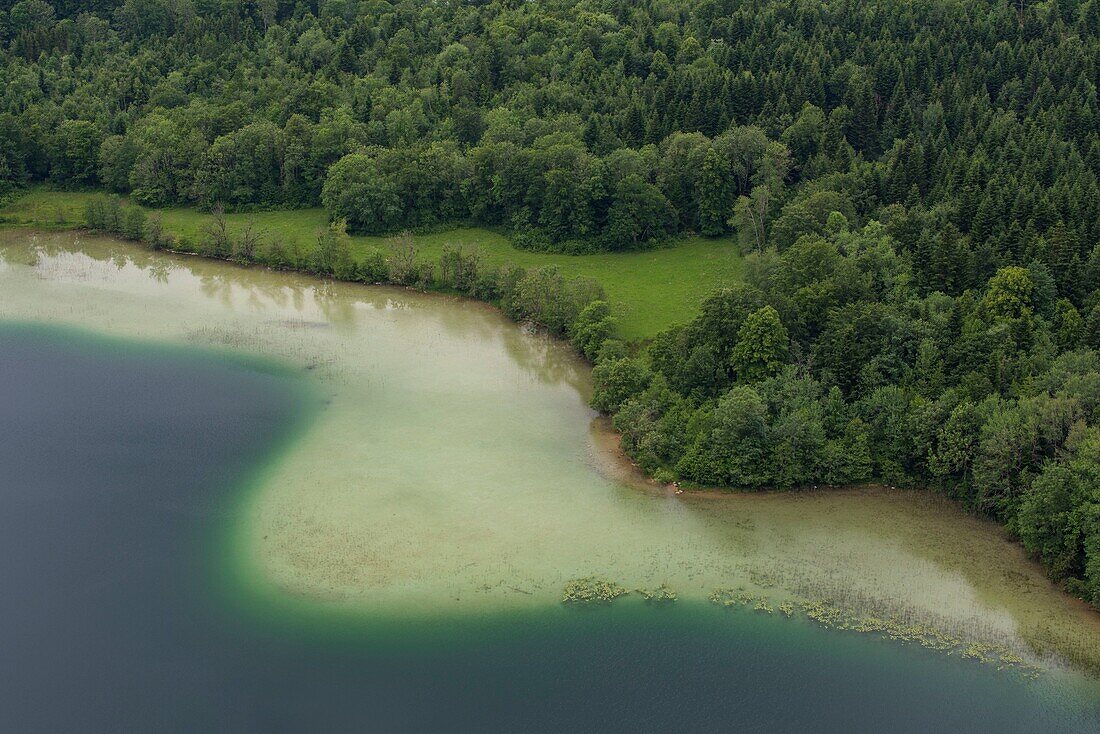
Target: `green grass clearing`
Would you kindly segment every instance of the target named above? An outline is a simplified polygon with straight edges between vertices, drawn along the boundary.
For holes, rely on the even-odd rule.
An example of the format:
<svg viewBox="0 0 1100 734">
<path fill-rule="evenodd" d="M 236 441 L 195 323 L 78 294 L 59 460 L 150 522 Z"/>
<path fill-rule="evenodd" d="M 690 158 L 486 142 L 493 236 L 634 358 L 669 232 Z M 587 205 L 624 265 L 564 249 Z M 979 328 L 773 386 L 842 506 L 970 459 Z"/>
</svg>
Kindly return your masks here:
<svg viewBox="0 0 1100 734">
<path fill-rule="evenodd" d="M 681 238 L 662 248 L 640 252 L 569 255 L 530 252 L 514 249 L 505 235 L 482 228 L 460 227 L 443 231 L 413 235 L 416 246 L 423 258 L 435 261 L 445 244 L 477 245 L 484 262 L 496 265 L 513 263 L 526 267 L 556 265 L 568 276 L 584 275 L 593 277 L 603 285 L 614 308 L 621 336 L 631 340 L 645 339 L 670 326 L 690 320 L 697 313 L 702 300 L 714 290 L 737 281 L 742 277 L 742 261 L 735 242 L 730 238 L 708 239 L 696 237 Z M 0 222 L 39 227 L 76 227 L 82 222 L 85 204 L 97 192 L 64 192 L 35 187 L 0 209 Z M 311 245 L 328 221 L 322 208 L 228 214 L 231 229 L 242 228 L 250 216 L 265 238 L 279 237 L 288 244 Z M 162 209 L 165 230 L 179 237 L 197 241 L 211 216 L 193 208 Z M 389 249 L 387 236 L 352 236 L 352 249 L 359 255 L 371 247 Z"/>
</svg>

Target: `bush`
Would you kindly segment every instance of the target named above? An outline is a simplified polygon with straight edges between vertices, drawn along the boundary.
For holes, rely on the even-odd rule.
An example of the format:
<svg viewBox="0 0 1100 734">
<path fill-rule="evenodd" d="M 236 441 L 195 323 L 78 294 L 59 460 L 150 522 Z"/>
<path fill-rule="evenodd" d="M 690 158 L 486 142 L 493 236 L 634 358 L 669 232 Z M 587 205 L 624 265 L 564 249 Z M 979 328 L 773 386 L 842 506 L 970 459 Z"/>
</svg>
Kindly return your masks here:
<svg viewBox="0 0 1100 734">
<path fill-rule="evenodd" d="M 439 277 L 440 285 L 447 288 L 451 288 L 462 293 L 470 294 L 474 291 L 477 284 L 480 259 L 480 254 L 476 248 L 468 248 L 449 244 L 445 244 L 442 250 L 439 262 Z"/>
<path fill-rule="evenodd" d="M 513 231 L 511 235 L 511 243 L 516 249 L 537 252 L 545 252 L 554 250 L 551 240 L 548 235 L 543 231 L 539 229 L 531 227 L 523 227 Z"/>
<path fill-rule="evenodd" d="M 102 230 L 104 219 L 104 201 L 103 197 L 95 197 L 88 200 L 85 205 L 84 214 L 84 226 L 91 230 Z"/>
<path fill-rule="evenodd" d="M 85 207 L 84 223 L 87 228 L 95 231 L 119 233 L 121 226 L 121 200 L 116 196 L 96 196 L 89 199 Z"/>
<path fill-rule="evenodd" d="M 141 241 L 144 239 L 146 223 L 146 214 L 141 208 L 132 205 L 123 208 L 120 217 L 120 223 L 119 234 L 124 238 L 135 241 Z"/>
<path fill-rule="evenodd" d="M 365 254 L 363 258 L 358 265 L 358 279 L 367 283 L 379 283 L 386 282 L 389 278 L 389 272 L 386 261 L 385 255 L 379 250 L 375 248 L 371 248 Z"/>
<path fill-rule="evenodd" d="M 154 251 L 166 248 L 171 244 L 167 236 L 163 230 L 161 214 L 157 213 L 153 213 L 147 220 L 144 239 Z"/>
<path fill-rule="evenodd" d="M 421 265 L 417 259 L 418 254 L 412 237 L 410 233 L 406 232 L 391 239 L 392 254 L 388 263 L 388 269 L 390 280 L 403 285 L 416 285 L 421 279 Z"/>
</svg>

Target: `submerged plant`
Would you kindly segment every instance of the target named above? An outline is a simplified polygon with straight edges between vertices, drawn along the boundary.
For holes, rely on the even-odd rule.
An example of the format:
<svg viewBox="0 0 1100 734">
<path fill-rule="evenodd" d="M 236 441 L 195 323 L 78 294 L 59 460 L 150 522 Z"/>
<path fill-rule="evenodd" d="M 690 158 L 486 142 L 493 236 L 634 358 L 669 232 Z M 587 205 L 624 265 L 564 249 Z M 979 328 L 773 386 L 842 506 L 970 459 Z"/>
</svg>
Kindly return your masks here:
<svg viewBox="0 0 1100 734">
<path fill-rule="evenodd" d="M 773 602 L 767 596 L 751 593 L 739 587 L 715 589 L 709 596 L 710 602 L 726 608 L 745 608 L 772 614 L 776 609 L 789 619 L 799 610 L 809 620 L 827 629 L 872 634 L 891 641 L 919 645 L 925 648 L 987 664 L 997 665 L 1000 670 L 1009 669 L 1014 670 L 1029 678 L 1037 678 L 1041 671 L 1035 664 L 1024 659 L 1007 645 L 967 639 L 934 626 L 905 619 L 893 613 L 859 613 L 830 599 L 808 599 L 786 600 L 773 607 Z"/>
<path fill-rule="evenodd" d="M 925 648 L 978 661 L 985 664 L 997 664 L 999 669 L 1014 669 L 1031 678 L 1039 676 L 1039 668 L 1025 660 L 1006 646 L 979 641 L 967 640 L 930 625 L 906 621 L 892 615 L 858 614 L 849 611 L 827 600 L 804 600 L 799 602 L 800 607 L 809 619 L 826 628 L 847 631 L 876 634 L 885 639 L 899 642 L 917 644 Z"/>
<path fill-rule="evenodd" d="M 590 576 L 569 580 L 563 589 L 562 603 L 570 604 L 601 603 L 609 603 L 620 596 L 628 594 L 629 590 L 615 582 L 598 576 Z"/>
<path fill-rule="evenodd" d="M 765 597 L 759 597 L 756 601 L 754 608 L 757 611 L 763 611 L 769 614 L 773 613 L 773 608 L 767 601 Z"/>
<path fill-rule="evenodd" d="M 755 606 L 759 609 L 759 605 L 765 602 L 765 598 L 750 594 L 741 588 L 734 589 L 730 588 L 717 589 L 710 594 L 709 599 L 711 602 L 727 608 L 739 606 Z"/>
<path fill-rule="evenodd" d="M 676 592 L 663 583 L 654 589 L 648 589 L 640 588 L 636 590 L 645 600 L 648 603 L 654 603 L 654 604 L 675 602 L 678 598 Z"/>
</svg>

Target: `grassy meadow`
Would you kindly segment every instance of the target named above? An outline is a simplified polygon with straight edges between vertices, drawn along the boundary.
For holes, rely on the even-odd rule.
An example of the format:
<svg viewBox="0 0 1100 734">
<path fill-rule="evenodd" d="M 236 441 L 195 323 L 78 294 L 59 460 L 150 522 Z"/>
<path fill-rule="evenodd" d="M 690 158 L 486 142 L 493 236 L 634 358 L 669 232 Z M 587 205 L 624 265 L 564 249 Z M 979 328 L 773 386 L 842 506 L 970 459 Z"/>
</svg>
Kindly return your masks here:
<svg viewBox="0 0 1100 734">
<path fill-rule="evenodd" d="M 633 340 L 645 339 L 670 326 L 690 320 L 707 294 L 741 278 L 742 264 L 736 243 L 730 238 L 709 239 L 694 237 L 676 239 L 665 247 L 640 252 L 569 255 L 523 251 L 513 248 L 505 235 L 482 228 L 462 227 L 437 232 L 414 234 L 414 240 L 421 257 L 435 261 L 445 244 L 477 246 L 485 262 L 497 265 L 512 263 L 528 267 L 556 264 L 567 275 L 589 275 L 602 283 L 613 305 L 622 338 Z M 96 192 L 57 191 L 36 187 L 0 207 L 0 223 L 64 229 L 81 225 L 85 204 Z M 311 245 L 327 222 L 325 211 L 320 208 L 228 214 L 231 229 L 242 228 L 250 217 L 266 239 L 278 237 L 289 244 Z M 211 216 L 192 208 L 161 209 L 165 230 L 184 239 L 198 240 Z M 352 248 L 358 254 L 372 247 L 388 249 L 389 238 L 381 236 L 352 236 Z"/>
</svg>

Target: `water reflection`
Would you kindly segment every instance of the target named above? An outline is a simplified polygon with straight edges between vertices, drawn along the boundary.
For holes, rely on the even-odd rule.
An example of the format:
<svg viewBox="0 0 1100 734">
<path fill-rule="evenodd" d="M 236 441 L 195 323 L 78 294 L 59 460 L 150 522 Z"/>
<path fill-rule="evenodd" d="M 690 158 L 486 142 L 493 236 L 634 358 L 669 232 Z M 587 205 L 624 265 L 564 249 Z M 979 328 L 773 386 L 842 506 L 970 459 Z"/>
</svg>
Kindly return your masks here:
<svg viewBox="0 0 1100 734">
<path fill-rule="evenodd" d="M 85 234 L 57 233 L 4 234 L 0 263 L 30 265 L 42 279 L 64 282 L 108 281 L 112 276 L 100 265 L 122 275 L 144 274 L 156 285 L 174 285 L 181 289 L 194 282 L 203 296 L 228 310 L 295 312 L 284 323 L 320 321 L 351 336 L 361 327 L 362 311 L 428 311 L 446 335 L 484 342 L 500 341 L 516 364 L 541 383 L 553 385 L 564 383 L 585 390 L 587 383 L 584 367 L 569 352 L 558 347 L 554 340 L 533 329 L 517 330 L 511 323 L 484 305 L 444 296 L 430 296 L 399 288 L 361 286 L 317 279 L 299 274 L 240 267 L 231 264 L 149 251 L 108 238 Z M 212 340 L 226 345 L 238 341 L 222 335 Z"/>
</svg>

